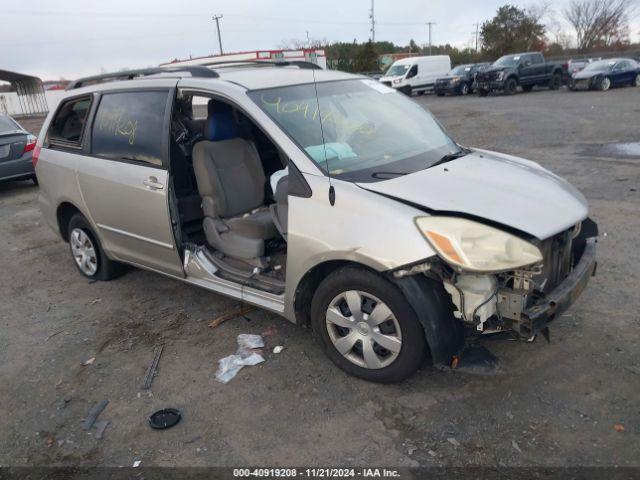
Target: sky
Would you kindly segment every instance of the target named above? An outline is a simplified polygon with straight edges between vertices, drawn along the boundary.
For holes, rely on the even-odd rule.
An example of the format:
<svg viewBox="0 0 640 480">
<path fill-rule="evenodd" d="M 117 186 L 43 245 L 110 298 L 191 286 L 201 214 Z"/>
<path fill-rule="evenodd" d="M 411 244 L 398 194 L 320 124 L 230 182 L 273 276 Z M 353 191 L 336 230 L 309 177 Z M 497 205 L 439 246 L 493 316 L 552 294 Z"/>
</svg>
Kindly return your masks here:
<svg viewBox="0 0 640 480">
<path fill-rule="evenodd" d="M 154 66 L 172 59 L 206 55 L 219 52 L 213 14 L 222 14 L 221 25 L 223 49 L 228 52 L 278 48 L 287 39 L 305 39 L 308 31 L 310 37 L 335 41 L 366 41 L 370 36 L 369 11 L 372 0 L 252 0 L 184 0 L 180 1 L 148 0 L 22 0 L 18 2 L 3 0 L 0 5 L 0 69 L 13 70 L 38 76 L 45 80 L 75 77 L 122 69 Z M 388 40 L 405 46 L 411 38 L 421 45 L 428 42 L 426 22 L 435 22 L 432 31 L 432 44 L 450 43 L 460 47 L 472 45 L 476 23 L 491 19 L 500 5 L 507 3 L 527 7 L 536 1 L 503 0 L 375 0 L 376 40 Z M 562 8 L 570 0 L 555 0 L 549 18 L 559 19 Z M 640 24 L 635 19 L 632 29 L 632 40 L 639 40 Z M 571 33 L 569 26 L 560 22 L 560 27 Z"/>
</svg>

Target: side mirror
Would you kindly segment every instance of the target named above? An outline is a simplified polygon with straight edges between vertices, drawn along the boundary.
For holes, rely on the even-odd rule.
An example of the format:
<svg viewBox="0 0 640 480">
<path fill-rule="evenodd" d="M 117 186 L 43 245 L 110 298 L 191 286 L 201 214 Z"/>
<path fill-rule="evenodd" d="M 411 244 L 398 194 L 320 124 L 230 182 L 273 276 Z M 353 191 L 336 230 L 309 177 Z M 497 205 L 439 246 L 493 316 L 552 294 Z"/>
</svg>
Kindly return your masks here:
<svg viewBox="0 0 640 480">
<path fill-rule="evenodd" d="M 532 64 L 530 60 L 525 60 L 527 61 L 524 61 L 523 65 L 524 67 L 528 67 Z"/>
</svg>

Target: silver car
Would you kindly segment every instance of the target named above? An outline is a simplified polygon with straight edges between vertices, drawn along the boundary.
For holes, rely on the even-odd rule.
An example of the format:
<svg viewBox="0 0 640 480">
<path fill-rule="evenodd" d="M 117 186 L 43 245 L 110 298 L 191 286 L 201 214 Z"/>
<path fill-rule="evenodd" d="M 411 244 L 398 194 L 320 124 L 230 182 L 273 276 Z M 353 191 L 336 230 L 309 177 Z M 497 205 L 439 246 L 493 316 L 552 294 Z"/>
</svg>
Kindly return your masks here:
<svg viewBox="0 0 640 480">
<path fill-rule="evenodd" d="M 570 184 L 533 162 L 503 154 L 459 146 L 428 111 L 403 95 L 367 77 L 317 69 L 308 64 L 257 64 L 249 63 L 131 71 L 76 80 L 43 125 L 35 153 L 41 207 L 49 224 L 69 245 L 73 261 L 83 276 L 107 281 L 121 273 L 123 263 L 143 268 L 270 310 L 298 324 L 311 325 L 330 359 L 348 373 L 371 381 L 392 382 L 408 377 L 429 357 L 434 363 L 450 364 L 462 353 L 466 336 L 505 332 L 526 340 L 545 330 L 580 294 L 595 270 L 596 224 L 589 219 L 586 199 Z"/>
</svg>

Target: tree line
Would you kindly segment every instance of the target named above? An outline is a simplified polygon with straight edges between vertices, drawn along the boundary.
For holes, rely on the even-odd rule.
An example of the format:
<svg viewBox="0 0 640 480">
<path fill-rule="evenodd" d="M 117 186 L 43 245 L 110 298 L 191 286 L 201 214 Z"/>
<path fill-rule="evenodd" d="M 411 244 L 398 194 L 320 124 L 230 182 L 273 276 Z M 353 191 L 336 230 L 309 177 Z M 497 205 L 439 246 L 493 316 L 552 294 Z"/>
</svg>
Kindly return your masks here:
<svg viewBox="0 0 640 480">
<path fill-rule="evenodd" d="M 320 47 L 325 49 L 329 67 L 345 71 L 364 72 L 380 70 L 380 55 L 405 53 L 410 54 L 445 54 L 450 56 L 453 64 L 460 64 L 494 60 L 504 54 L 528 51 L 542 51 L 551 56 L 586 55 L 591 52 L 618 51 L 634 48 L 640 48 L 639 44 L 631 44 L 629 37 L 630 20 L 636 12 L 637 0 L 571 0 L 567 6 L 559 12 L 553 9 L 549 3 L 542 3 L 530 8 L 523 8 L 509 4 L 499 7 L 494 17 L 484 22 L 479 31 L 478 48 L 458 48 L 448 44 L 429 47 L 419 46 L 412 38 L 408 45 L 402 46 L 387 41 L 367 42 L 329 42 L 325 40 L 314 40 L 310 42 L 295 40 L 283 41 L 282 48 Z M 574 29 L 574 36 L 569 35 L 558 21 L 560 16 Z"/>
</svg>

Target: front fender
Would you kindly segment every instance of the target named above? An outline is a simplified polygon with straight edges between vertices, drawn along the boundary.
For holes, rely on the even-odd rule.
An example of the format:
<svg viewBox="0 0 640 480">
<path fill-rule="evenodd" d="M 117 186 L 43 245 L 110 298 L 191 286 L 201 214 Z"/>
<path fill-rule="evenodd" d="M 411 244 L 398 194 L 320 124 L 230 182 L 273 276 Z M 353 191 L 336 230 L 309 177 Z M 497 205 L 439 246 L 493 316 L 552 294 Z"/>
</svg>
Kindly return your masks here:
<svg viewBox="0 0 640 480">
<path fill-rule="evenodd" d="M 433 363 L 450 366 L 453 358 L 461 353 L 465 343 L 464 326 L 453 315 L 454 307 L 448 294 L 441 283 L 422 275 L 410 275 L 399 279 L 395 278 L 393 280 L 403 293 L 411 305 L 423 327 Z"/>
</svg>

